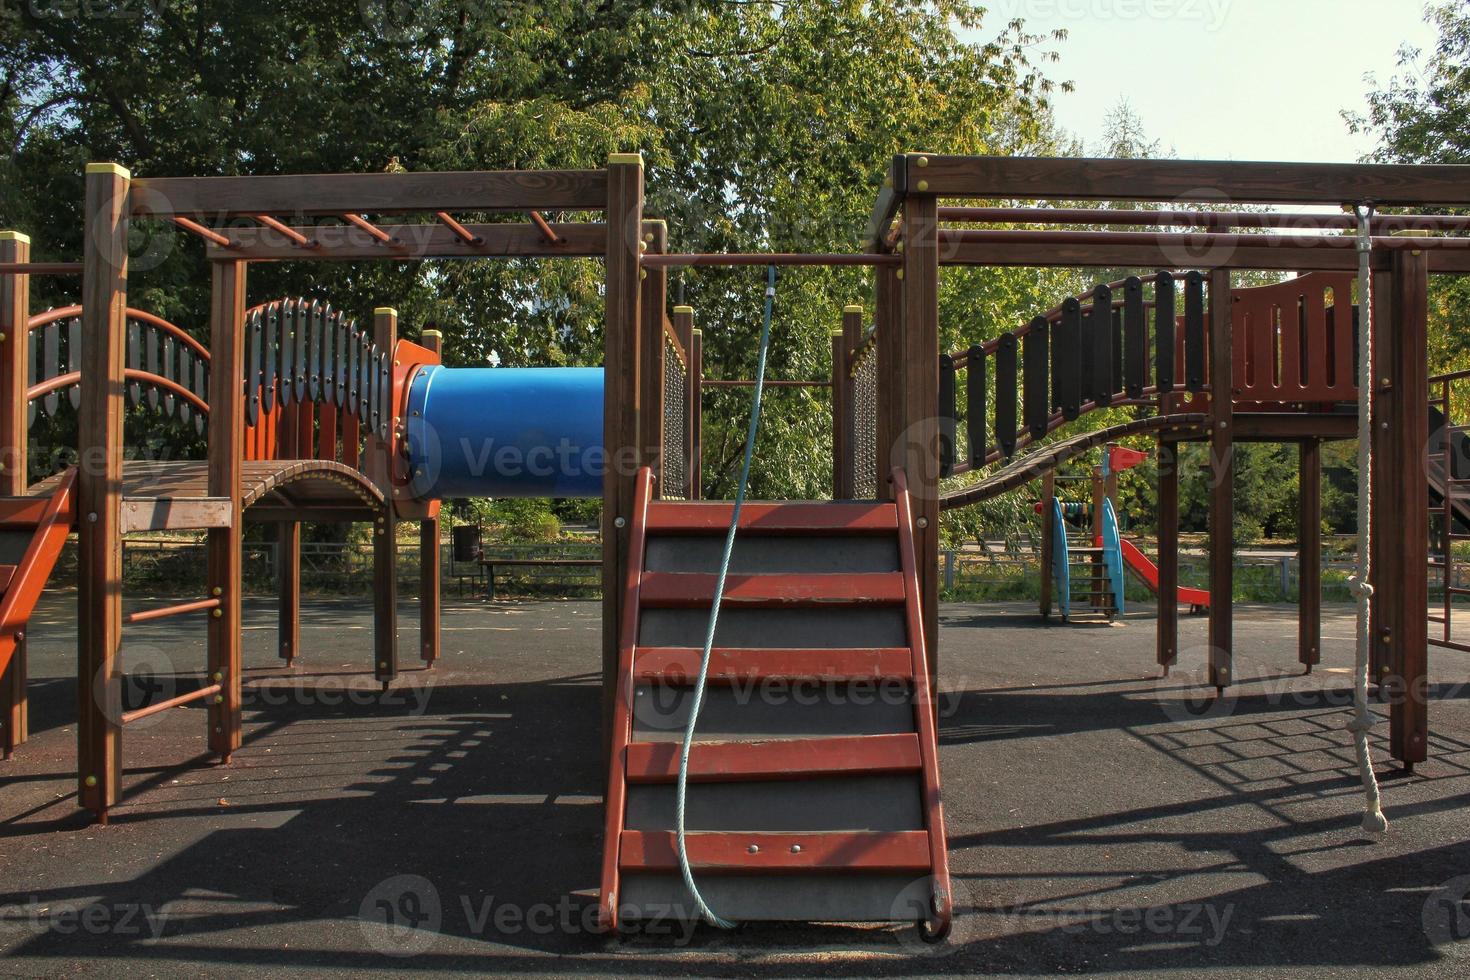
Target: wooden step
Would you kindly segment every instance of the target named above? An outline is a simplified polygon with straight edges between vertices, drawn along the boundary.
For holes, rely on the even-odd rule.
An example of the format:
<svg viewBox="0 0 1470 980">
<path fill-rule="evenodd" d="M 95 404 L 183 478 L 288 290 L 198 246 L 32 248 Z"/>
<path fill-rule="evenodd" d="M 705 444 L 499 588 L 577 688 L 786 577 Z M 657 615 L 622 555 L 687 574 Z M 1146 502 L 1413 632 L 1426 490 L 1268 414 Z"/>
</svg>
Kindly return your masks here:
<svg viewBox="0 0 1470 980">
<path fill-rule="evenodd" d="M 687 833 L 686 848 L 692 869 L 708 873 L 793 870 L 874 871 L 926 873 L 931 870 L 930 840 L 926 830 L 877 832 L 859 831 L 816 833 Z M 679 868 L 675 832 L 624 830 L 619 837 L 618 865 L 622 870 L 673 871 Z"/>
<path fill-rule="evenodd" d="M 749 534 L 834 535 L 894 533 L 897 528 L 896 508 L 891 502 L 748 502 L 742 506 L 738 531 Z M 646 528 L 650 535 L 690 534 L 695 535 L 724 534 L 728 531 L 734 503 L 724 502 L 653 502 L 649 507 Z"/>
<path fill-rule="evenodd" d="M 899 605 L 906 599 L 903 573 L 823 574 L 772 574 L 728 575 L 721 606 L 796 608 L 844 606 Z M 644 608 L 707 608 L 712 604 L 717 582 L 716 574 L 694 573 L 644 572 L 639 587 L 639 601 Z"/>
<path fill-rule="evenodd" d="M 690 782 L 722 782 L 779 779 L 807 779 L 841 775 L 874 775 L 919 771 L 921 764 L 920 747 L 916 733 L 819 738 L 797 738 L 754 741 L 695 741 L 690 753 L 688 771 Z M 676 781 L 682 742 L 633 742 L 627 746 L 626 771 L 629 783 L 666 783 Z"/>
<path fill-rule="evenodd" d="M 40 522 L 50 501 L 50 497 L 38 496 L 26 496 L 24 497 L 0 497 L 0 530 L 25 530 L 34 529 Z"/>
<path fill-rule="evenodd" d="M 717 648 L 712 649 L 707 679 L 712 684 L 726 684 L 739 681 L 755 682 L 769 679 L 840 681 L 852 680 L 912 680 L 912 652 L 907 648 L 892 647 L 864 649 L 771 648 Z M 676 683 L 692 683 L 697 677 L 703 649 L 692 647 L 638 647 L 634 656 L 634 680 L 641 682 L 660 680 Z"/>
</svg>

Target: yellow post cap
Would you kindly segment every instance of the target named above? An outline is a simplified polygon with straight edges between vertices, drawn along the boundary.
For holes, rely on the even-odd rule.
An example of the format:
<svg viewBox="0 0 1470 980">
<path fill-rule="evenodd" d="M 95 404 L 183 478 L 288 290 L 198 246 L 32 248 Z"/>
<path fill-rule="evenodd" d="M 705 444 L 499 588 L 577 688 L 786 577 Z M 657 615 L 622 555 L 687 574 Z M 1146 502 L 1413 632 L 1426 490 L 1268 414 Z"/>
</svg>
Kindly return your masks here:
<svg viewBox="0 0 1470 980">
<path fill-rule="evenodd" d="M 618 164 L 643 166 L 643 158 L 641 152 L 634 152 L 632 153 L 614 153 L 610 154 L 607 161 L 609 165 Z"/>
<path fill-rule="evenodd" d="M 421 336 L 426 337 L 442 338 L 442 332 L 436 329 L 426 329 L 421 332 Z"/>
<path fill-rule="evenodd" d="M 694 311 L 692 306 L 686 305 L 677 305 L 673 307 L 673 311 L 675 314 L 684 313 L 693 314 Z"/>
<path fill-rule="evenodd" d="M 385 307 L 379 307 L 374 309 L 374 316 L 386 315 L 397 316 L 398 312 L 396 308 L 384 306 Z"/>
<path fill-rule="evenodd" d="M 131 179 L 130 171 L 118 164 L 109 162 L 93 162 L 86 165 L 85 170 L 86 174 L 111 174 L 126 179 Z"/>
<path fill-rule="evenodd" d="M 31 238 L 26 234 L 16 231 L 6 230 L 0 232 L 0 241 L 12 241 L 25 244 L 31 244 Z"/>
<path fill-rule="evenodd" d="M 864 311 L 864 307 L 860 305 L 847 305 L 843 307 L 843 314 L 853 313 L 862 314 Z"/>
</svg>

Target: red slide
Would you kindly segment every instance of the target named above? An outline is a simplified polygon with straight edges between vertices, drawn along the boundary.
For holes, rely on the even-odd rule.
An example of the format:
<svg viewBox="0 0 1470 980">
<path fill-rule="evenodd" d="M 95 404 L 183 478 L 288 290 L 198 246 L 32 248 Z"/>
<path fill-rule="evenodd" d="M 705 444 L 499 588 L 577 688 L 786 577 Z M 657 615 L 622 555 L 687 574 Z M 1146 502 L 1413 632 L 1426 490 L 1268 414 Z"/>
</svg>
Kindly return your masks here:
<svg viewBox="0 0 1470 980">
<path fill-rule="evenodd" d="M 1154 593 L 1158 594 L 1158 568 L 1153 562 L 1128 540 L 1120 538 L 1122 557 L 1127 567 Z M 1208 608 L 1210 604 L 1210 594 L 1205 590 L 1183 587 L 1178 587 L 1177 592 L 1177 602 L 1183 604 L 1187 603 L 1192 607 Z"/>
</svg>

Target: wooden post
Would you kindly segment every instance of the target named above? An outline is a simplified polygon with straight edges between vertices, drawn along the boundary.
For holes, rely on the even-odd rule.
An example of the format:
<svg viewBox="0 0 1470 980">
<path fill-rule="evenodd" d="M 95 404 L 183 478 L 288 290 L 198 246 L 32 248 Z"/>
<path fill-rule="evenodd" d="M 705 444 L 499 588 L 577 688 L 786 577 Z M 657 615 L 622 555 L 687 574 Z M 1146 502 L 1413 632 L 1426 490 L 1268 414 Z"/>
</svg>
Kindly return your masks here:
<svg viewBox="0 0 1470 980">
<path fill-rule="evenodd" d="M 642 388 L 639 439 L 643 458 L 654 470 L 654 495 L 657 500 L 668 496 L 663 481 L 663 458 L 666 379 L 664 326 L 667 288 L 667 269 L 640 269 L 640 328 L 641 333 L 639 378 Z M 643 221 L 642 249 L 650 254 L 662 254 L 666 251 L 667 225 L 661 220 Z"/>
<path fill-rule="evenodd" d="M 849 499 L 851 494 L 845 491 L 844 472 L 851 468 L 846 462 L 851 454 L 845 423 L 849 410 L 847 403 L 846 362 L 843 331 L 839 329 L 831 332 L 830 338 L 831 358 L 830 388 L 831 394 L 831 417 L 830 421 L 832 449 L 831 468 L 831 492 L 834 500 Z"/>
<path fill-rule="evenodd" d="M 1232 316 L 1233 301 L 1229 269 L 1211 269 L 1209 280 L 1208 373 L 1211 387 L 1209 420 L 1211 481 L 1209 512 L 1210 555 L 1209 676 L 1212 684 L 1221 690 L 1231 683 L 1233 650 L 1233 510 L 1234 472 L 1233 449 Z"/>
<path fill-rule="evenodd" d="M 844 308 L 842 325 L 843 337 L 843 356 L 840 370 L 837 374 L 843 389 L 843 414 L 841 422 L 844 454 L 840 461 L 841 467 L 839 495 L 843 499 L 854 499 L 856 495 L 855 449 L 856 441 L 854 410 L 855 387 L 852 366 L 854 353 L 862 342 L 864 309 L 859 305 L 849 305 Z"/>
<path fill-rule="evenodd" d="M 1426 356 L 1428 259 L 1422 251 L 1394 250 L 1391 258 L 1390 337 L 1395 352 L 1387 374 L 1374 372 L 1388 381 L 1388 455 L 1374 462 L 1374 489 L 1388 488 L 1395 506 L 1392 525 L 1373 529 L 1397 554 L 1395 579 L 1379 579 L 1393 632 L 1388 639 L 1395 685 L 1390 712 L 1390 752 L 1409 769 L 1427 758 L 1428 719 L 1427 639 L 1428 497 L 1423 458 L 1428 431 L 1428 389 Z"/>
<path fill-rule="evenodd" d="M 686 483 L 681 489 L 686 499 L 697 499 L 697 486 L 699 481 L 698 460 L 695 454 L 698 404 L 696 374 L 697 368 L 694 347 L 693 309 L 685 304 L 673 307 L 671 322 L 674 332 L 686 354 L 686 374 L 684 415 L 685 425 L 682 435 L 682 450 L 684 455 Z"/>
<path fill-rule="evenodd" d="M 1104 517 L 1105 486 L 1101 466 L 1094 466 L 1091 471 L 1092 542 L 1094 546 L 1101 540 Z M 1105 567 L 1102 554 L 1098 552 L 1093 552 L 1091 562 L 1090 606 L 1095 610 L 1104 608 L 1110 604 L 1103 594 L 1106 590 Z"/>
<path fill-rule="evenodd" d="M 1165 672 L 1177 661 L 1178 637 L 1178 530 L 1179 520 L 1178 441 L 1160 440 L 1158 450 L 1158 506 L 1157 510 L 1158 604 L 1156 651 L 1157 662 Z"/>
<path fill-rule="evenodd" d="M 1299 662 L 1305 666 L 1307 672 L 1320 661 L 1321 631 L 1321 441 L 1316 439 L 1307 439 L 1300 443 L 1299 462 L 1298 562 L 1299 566 Z"/>
<path fill-rule="evenodd" d="M 116 802 L 121 778 L 121 675 L 117 658 L 121 634 L 122 529 L 121 525 L 122 438 L 128 256 L 127 251 L 129 172 L 116 164 L 96 163 L 86 166 L 82 303 L 83 360 L 78 429 L 78 749 L 79 805 L 93 811 L 100 823 L 106 823 L 108 809 Z"/>
<path fill-rule="evenodd" d="M 28 481 L 27 441 L 28 437 L 27 363 L 30 277 L 27 273 L 0 274 L 0 496 L 20 496 L 25 494 Z M 24 637 L 18 641 L 10 664 L 0 678 L 0 749 L 5 759 L 11 758 L 14 749 L 28 739 L 27 663 Z M 19 232 L 0 230 L 0 262 L 30 262 L 31 240 Z"/>
<path fill-rule="evenodd" d="M 207 635 L 208 668 L 211 678 L 223 687 L 208 709 L 209 747 L 226 764 L 241 743 L 241 649 L 242 617 L 241 594 L 242 547 L 241 480 L 244 445 L 244 404 L 240 381 L 243 375 L 244 357 L 247 262 L 241 261 L 217 261 L 212 264 L 212 300 L 210 342 L 210 412 L 208 422 L 208 494 L 230 500 L 231 526 L 207 531 L 207 581 L 212 595 L 221 599 L 221 606 L 212 612 Z"/>
<path fill-rule="evenodd" d="M 689 499 L 696 500 L 702 497 L 702 330 L 692 328 L 690 333 L 689 398 L 690 451 L 689 460 Z"/>
<path fill-rule="evenodd" d="M 938 650 L 939 434 L 937 415 L 939 358 L 938 287 L 939 269 L 937 199 L 933 193 L 915 193 L 906 198 L 903 214 L 902 360 L 879 364 L 881 371 L 904 375 L 904 426 L 897 431 L 902 443 L 902 462 L 912 495 L 915 514 L 915 539 L 926 645 L 930 656 L 931 675 L 937 680 Z"/>
<path fill-rule="evenodd" d="M 384 480 L 382 487 L 386 501 L 384 512 L 373 522 L 374 646 L 373 657 L 374 677 L 386 688 L 398 673 L 397 627 L 397 515 L 394 503 L 393 463 L 386 455 L 390 450 L 378 440 L 371 455 L 379 459 Z M 398 314 L 395 308 L 381 307 L 374 310 L 373 339 L 379 350 L 393 354 L 397 341 Z M 394 419 L 391 424 L 396 426 L 399 420 Z"/>
<path fill-rule="evenodd" d="M 617 673 L 622 614 L 620 602 L 624 584 L 636 472 L 642 462 L 640 416 L 645 407 L 640 405 L 640 304 L 639 249 L 642 221 L 644 175 L 641 154 L 613 154 L 608 161 L 608 182 L 604 357 L 604 446 L 606 455 L 601 523 L 603 556 L 602 573 L 603 683 L 602 712 L 604 745 L 610 752 L 613 708 L 617 694 Z"/>
<path fill-rule="evenodd" d="M 278 633 L 279 655 L 289 668 L 300 654 L 300 562 L 301 524 L 297 521 L 283 521 L 278 524 L 277 578 L 278 582 Z"/>
<path fill-rule="evenodd" d="M 440 548 L 441 530 L 438 512 L 434 516 L 420 521 L 420 657 L 431 668 L 439 658 L 441 649 L 441 563 Z M 423 330 L 420 344 L 437 355 L 442 355 L 443 341 L 441 332 L 435 330 Z"/>
<path fill-rule="evenodd" d="M 1048 469 L 1042 476 L 1041 504 L 1042 528 L 1040 555 L 1041 572 L 1039 611 L 1043 620 L 1050 617 L 1052 609 L 1052 594 L 1053 564 L 1055 560 L 1054 537 L 1056 530 L 1053 501 L 1056 494 L 1056 474 L 1054 469 Z"/>
<path fill-rule="evenodd" d="M 1395 619 L 1397 605 L 1389 601 L 1388 595 L 1404 575 L 1398 564 L 1402 551 L 1393 544 L 1399 527 L 1397 487 L 1388 480 L 1381 479 L 1375 484 L 1371 506 L 1370 523 L 1374 530 L 1371 547 L 1371 581 L 1375 586 L 1375 593 L 1370 600 L 1370 658 L 1369 679 L 1383 694 L 1396 677 L 1393 643 L 1399 628 Z M 1392 307 L 1393 277 L 1389 270 L 1372 272 L 1373 337 L 1375 380 L 1372 391 L 1372 452 L 1380 473 L 1386 473 L 1392 454 L 1393 433 L 1389 430 L 1394 416 L 1392 379 L 1400 352 L 1393 339 Z M 1376 533 L 1387 528 L 1387 534 Z"/>
</svg>

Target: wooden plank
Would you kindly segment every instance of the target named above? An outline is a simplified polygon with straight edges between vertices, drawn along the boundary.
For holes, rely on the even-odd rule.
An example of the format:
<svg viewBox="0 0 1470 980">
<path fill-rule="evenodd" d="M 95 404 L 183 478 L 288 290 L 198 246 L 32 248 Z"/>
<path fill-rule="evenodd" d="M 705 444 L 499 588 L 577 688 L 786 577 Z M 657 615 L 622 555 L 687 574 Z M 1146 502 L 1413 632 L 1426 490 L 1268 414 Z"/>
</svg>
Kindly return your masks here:
<svg viewBox="0 0 1470 980">
<path fill-rule="evenodd" d="M 228 496 L 202 497 L 190 498 L 124 497 L 122 502 L 121 525 L 123 534 L 150 531 L 193 529 L 229 528 L 234 520 L 235 511 L 231 500 Z"/>
<path fill-rule="evenodd" d="M 1234 437 L 1236 441 L 1255 441 L 1278 442 L 1309 438 L 1334 440 L 1356 438 L 1356 414 L 1343 414 L 1300 412 L 1277 413 L 1238 413 L 1234 421 Z"/>
<path fill-rule="evenodd" d="M 838 681 L 861 680 L 908 680 L 912 677 L 910 649 L 906 648 L 791 649 L 775 648 L 716 648 L 712 649 L 707 678 L 710 683 L 757 682 L 769 679 Z M 691 682 L 698 674 L 703 651 L 693 647 L 639 647 L 635 653 L 634 676 L 639 681 Z"/>
<path fill-rule="evenodd" d="M 892 533 L 897 527 L 896 511 L 891 503 L 846 501 L 836 502 L 756 502 L 745 503 L 741 510 L 739 529 L 741 533 L 782 535 L 801 534 L 875 534 Z M 723 535 L 728 529 L 734 504 L 719 502 L 687 502 L 669 501 L 659 503 L 650 508 L 648 529 L 651 534 Z"/>
<path fill-rule="evenodd" d="M 1233 541 L 1234 519 L 1233 399 L 1228 395 L 1231 391 L 1232 341 L 1232 302 L 1229 270 L 1219 269 L 1210 273 L 1208 342 L 1210 383 L 1212 390 L 1209 413 L 1211 482 L 1209 494 L 1210 580 L 1211 599 L 1208 625 L 1210 682 L 1219 689 L 1231 684 L 1233 649 Z"/>
<path fill-rule="evenodd" d="M 895 154 L 889 162 L 888 171 L 878 193 L 875 204 L 870 216 L 865 238 L 869 250 L 886 252 L 891 250 L 887 242 L 887 236 L 902 203 L 907 171 L 903 155 Z"/>
<path fill-rule="evenodd" d="M 1375 461 L 1374 486 L 1392 485 L 1395 507 L 1391 514 L 1392 524 L 1374 529 L 1396 553 L 1397 576 L 1390 583 L 1384 604 L 1393 608 L 1392 618 L 1397 623 L 1391 646 L 1396 689 L 1390 701 L 1390 753 L 1408 767 L 1426 760 L 1429 731 L 1427 634 L 1428 498 L 1423 455 L 1428 424 L 1428 397 L 1426 342 L 1428 317 L 1427 262 L 1423 252 L 1394 252 L 1391 272 L 1390 317 L 1393 358 L 1387 375 L 1375 370 L 1379 377 L 1388 377 L 1393 394 L 1387 418 L 1388 455 Z"/>
<path fill-rule="evenodd" d="M 1158 494 L 1157 517 L 1158 577 L 1158 620 L 1156 630 L 1156 662 L 1166 670 L 1178 660 L 1178 551 L 1179 503 L 1178 441 L 1160 439 L 1158 446 Z"/>
<path fill-rule="evenodd" d="M 1299 617 L 1298 656 L 1301 663 L 1309 668 L 1320 662 L 1321 628 L 1321 443 L 1314 438 L 1300 442 L 1299 453 L 1298 564 L 1299 570 Z"/>
<path fill-rule="evenodd" d="M 1001 336 L 994 355 L 995 369 L 995 437 L 1003 459 L 1008 459 L 1014 454 L 1018 439 L 1018 394 L 1020 386 L 1017 368 L 1017 339 L 1012 333 L 1006 333 Z"/>
<path fill-rule="evenodd" d="M 931 671 L 938 671 L 938 574 L 939 518 L 938 427 L 934 410 L 938 394 L 939 324 L 938 289 L 939 267 L 937 198 L 932 193 L 909 193 L 903 208 L 903 360 L 889 362 L 885 370 L 905 374 L 904 425 L 898 432 L 902 444 L 889 444 L 902 453 L 901 465 L 908 480 L 915 510 L 914 533 L 921 590 L 919 601 Z M 908 191 L 918 186 L 918 182 L 910 179 Z M 880 462 L 880 477 L 889 467 Z"/>
<path fill-rule="evenodd" d="M 211 362 L 211 408 L 208 424 L 208 495 L 228 500 L 232 515 L 239 515 L 242 504 L 243 443 L 245 403 L 240 388 L 245 352 L 246 264 L 242 262 L 212 262 Z M 209 702 L 209 746 L 226 764 L 241 743 L 242 523 L 237 516 L 228 527 L 208 531 L 207 581 L 212 596 L 222 599 L 216 616 L 210 617 L 207 640 L 208 669 L 213 681 L 222 684 L 221 700 Z"/>
<path fill-rule="evenodd" d="M 608 463 L 604 471 L 601 534 L 603 544 L 602 609 L 603 640 L 602 659 L 602 727 L 604 744 L 610 752 L 622 618 L 621 601 L 626 573 L 636 474 L 642 461 L 640 415 L 647 407 L 640 404 L 640 331 L 639 244 L 643 220 L 644 174 L 640 155 L 614 155 L 608 163 L 606 200 L 607 228 L 604 350 L 604 448 Z"/>
<path fill-rule="evenodd" d="M 164 177 L 137 180 L 130 213 L 163 217 L 182 215 L 210 221 L 257 215 L 335 216 L 350 212 L 377 215 L 448 212 L 601 210 L 607 202 L 608 174 L 599 170 L 546 170 L 538 171 L 475 171 L 427 173 L 307 174 L 231 177 Z"/>
<path fill-rule="evenodd" d="M 1372 535 L 1370 579 L 1376 590 L 1370 601 L 1370 682 L 1380 685 L 1380 696 L 1392 696 L 1391 686 L 1395 679 L 1395 641 L 1399 631 L 1396 617 L 1401 608 L 1388 600 L 1388 594 L 1406 573 L 1397 565 L 1402 552 L 1393 545 L 1393 538 L 1400 533 L 1398 483 L 1384 478 L 1375 484 L 1371 504 L 1370 522 L 1375 531 L 1388 531 Z M 1372 323 L 1375 382 L 1371 391 L 1372 411 L 1372 450 L 1376 466 L 1386 467 L 1392 458 L 1392 434 L 1390 430 L 1395 393 L 1392 383 L 1400 350 L 1392 337 L 1392 275 L 1386 272 L 1374 272 L 1372 276 Z"/>
<path fill-rule="evenodd" d="M 796 870 L 926 872 L 930 869 L 927 835 L 922 831 L 863 832 L 863 831 L 817 833 L 693 833 L 686 835 L 686 848 L 692 869 L 705 873 Z M 675 836 L 672 831 L 625 831 L 621 832 L 619 867 L 624 870 L 676 871 L 679 867 Z"/>
<path fill-rule="evenodd" d="M 396 676 L 398 671 L 398 657 L 396 639 L 397 576 L 396 571 L 397 541 L 395 512 L 390 503 L 375 520 L 373 529 L 374 625 L 374 677 L 386 687 Z"/>
<path fill-rule="evenodd" d="M 645 556 L 645 530 L 652 492 L 653 472 L 647 467 L 639 469 L 630 505 L 631 523 L 623 580 L 619 584 L 618 601 L 628 614 L 619 622 L 616 659 L 612 667 L 615 673 L 605 734 L 607 740 L 606 765 L 608 776 L 604 801 L 604 846 L 598 916 L 601 927 L 608 930 L 616 928 L 620 906 L 620 846 L 626 815 L 626 751 L 632 735 L 634 688 L 632 677 L 635 650 L 639 635 L 640 579 Z M 604 578 L 610 562 L 605 548 L 603 568 Z"/>
<path fill-rule="evenodd" d="M 22 271 L 0 275 L 0 493 L 18 496 L 26 491 L 29 409 L 25 393 L 28 385 L 30 276 Z M 9 666 L 0 674 L 0 752 L 7 760 L 28 737 L 27 656 L 23 637 Z M 0 262 L 29 262 L 31 245 L 29 238 L 17 232 L 0 231 Z M 78 349 L 71 354 L 80 369 L 80 353 Z M 72 392 L 79 407 L 80 388 Z"/>
<path fill-rule="evenodd" d="M 729 607 L 773 607 L 784 608 L 896 604 L 903 601 L 903 579 L 898 573 L 871 572 L 865 573 L 776 574 L 728 575 L 722 605 Z M 713 600 L 717 575 L 701 573 L 644 572 L 640 587 L 641 602 L 645 608 L 708 608 Z"/>
<path fill-rule="evenodd" d="M 847 775 L 869 775 L 917 771 L 922 766 L 918 738 L 914 733 L 726 742 L 714 741 L 695 742 L 691 748 L 687 772 L 691 782 L 730 782 L 789 778 L 805 779 Z M 627 746 L 627 777 L 630 784 L 672 783 L 678 776 L 682 742 L 637 742 Z"/>
<path fill-rule="evenodd" d="M 553 224 L 560 241 L 551 245 L 534 225 L 517 223 L 473 223 L 464 226 L 476 240 L 470 243 L 441 223 L 384 225 L 394 233 L 394 241 L 382 243 L 350 225 L 326 224 L 293 226 L 293 230 L 307 236 L 316 246 L 305 250 L 271 229 L 255 226 L 229 228 L 230 246 L 207 245 L 206 254 L 213 259 L 246 259 L 250 261 L 389 261 L 400 262 L 443 259 L 597 257 L 604 255 L 607 238 L 606 226 L 599 222 Z"/>
<path fill-rule="evenodd" d="M 124 403 L 123 396 L 128 264 L 127 215 L 130 176 L 126 170 L 111 164 L 88 164 L 86 176 L 82 306 L 83 331 L 88 340 L 82 353 L 82 397 L 78 420 L 78 457 L 89 464 L 80 468 L 77 491 L 78 528 L 78 801 L 103 823 L 118 795 L 121 777 L 121 672 L 117 657 L 121 636 L 122 537 L 121 532 L 121 489 Z"/>
<path fill-rule="evenodd" d="M 929 192 L 947 197 L 1184 202 L 1207 191 L 1212 198 L 1242 203 L 1277 203 L 1339 205 L 1345 201 L 1373 200 L 1379 206 L 1470 206 L 1470 166 L 1293 163 L 1221 161 L 956 156 L 910 154 L 906 156 L 908 188 L 913 189 L 918 179 L 927 181 Z"/>
<path fill-rule="evenodd" d="M 1178 248 L 1154 242 L 1122 243 L 1062 243 L 997 241 L 944 242 L 942 264 L 948 266 L 1061 268 L 1137 268 L 1142 269 L 1177 268 L 1181 254 Z M 1356 269 L 1356 255 L 1350 248 L 1290 249 L 1243 245 L 1188 258 L 1192 268 L 1206 271 L 1218 267 L 1272 271 L 1351 271 Z M 1470 263 L 1470 250 L 1431 250 L 1431 268 L 1437 272 L 1457 272 Z M 1386 257 L 1375 261 L 1379 266 L 1387 262 Z"/>
<path fill-rule="evenodd" d="M 0 499 L 0 530 L 20 530 L 34 528 L 45 511 L 47 503 L 46 498 L 39 496 L 8 496 Z"/>
</svg>

